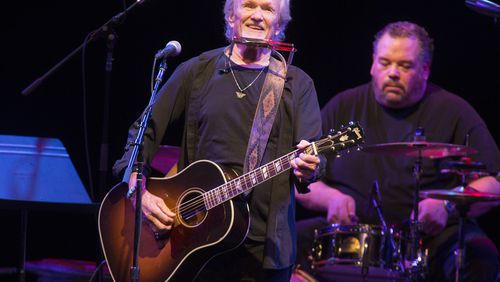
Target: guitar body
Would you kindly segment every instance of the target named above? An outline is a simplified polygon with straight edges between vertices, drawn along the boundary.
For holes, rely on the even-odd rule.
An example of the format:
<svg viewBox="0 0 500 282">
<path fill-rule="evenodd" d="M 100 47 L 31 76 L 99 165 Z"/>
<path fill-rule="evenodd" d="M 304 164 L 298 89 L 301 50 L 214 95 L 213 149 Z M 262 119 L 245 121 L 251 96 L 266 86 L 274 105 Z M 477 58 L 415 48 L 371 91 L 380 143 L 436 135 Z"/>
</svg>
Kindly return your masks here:
<svg viewBox="0 0 500 282">
<path fill-rule="evenodd" d="M 223 170 L 211 161 L 199 161 L 195 162 L 173 177 L 157 178 L 149 178 L 147 182 L 148 191 L 163 199 L 167 206 L 176 213 L 173 229 L 166 238 L 155 238 L 147 220 L 142 222 L 138 260 L 140 272 L 139 281 L 192 281 L 208 261 L 215 256 L 239 246 L 247 235 L 250 223 L 248 206 L 244 202 L 231 200 L 279 174 L 290 171 L 291 166 L 290 162 L 303 153 L 314 155 L 327 150 L 337 154 L 342 150 L 358 145 L 363 141 L 363 130 L 358 123 L 350 122 L 348 126 L 338 131 L 333 131 L 325 137 L 310 144 L 304 148 L 295 150 L 273 161 L 252 170 L 240 176 Z M 133 258 L 135 209 L 132 201 L 126 198 L 128 183 L 121 183 L 113 188 L 103 200 L 99 213 L 99 233 L 106 260 L 114 281 L 129 281 Z"/>
<path fill-rule="evenodd" d="M 141 236 L 139 252 L 140 281 L 190 281 L 194 279 L 206 263 L 216 255 L 237 247 L 242 243 L 248 233 L 249 223 L 249 212 L 247 204 L 240 201 L 229 200 L 201 213 L 196 210 L 193 217 L 182 208 L 178 211 L 180 206 L 192 208 L 203 204 L 200 195 L 230 180 L 229 175 L 213 162 L 207 161 L 197 161 L 186 168 L 175 176 L 163 178 L 148 178 L 147 183 L 147 190 L 163 199 L 168 207 L 177 211 L 174 226 L 168 237 L 156 239 L 147 221 L 143 220 L 141 228 Z M 101 205 L 99 215 L 99 231 L 104 252 L 112 277 L 116 281 L 130 281 L 130 270 L 133 260 L 134 226 L 135 210 L 131 199 L 126 198 L 128 183 L 121 183 L 114 187 L 106 196 Z"/>
</svg>

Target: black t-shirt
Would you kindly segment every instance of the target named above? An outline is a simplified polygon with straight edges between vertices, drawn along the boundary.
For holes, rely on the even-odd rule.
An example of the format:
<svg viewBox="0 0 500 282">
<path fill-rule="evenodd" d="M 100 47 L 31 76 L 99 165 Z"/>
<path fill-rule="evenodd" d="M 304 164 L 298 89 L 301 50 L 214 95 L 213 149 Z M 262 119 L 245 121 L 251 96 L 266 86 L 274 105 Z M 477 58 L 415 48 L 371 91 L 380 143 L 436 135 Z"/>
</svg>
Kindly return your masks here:
<svg viewBox="0 0 500 282">
<path fill-rule="evenodd" d="M 268 68 L 260 69 L 244 68 L 232 63 L 234 78 L 230 71 L 219 72 L 213 76 L 206 86 L 207 93 L 215 93 L 202 97 L 199 115 L 199 130 L 200 140 L 196 153 L 196 159 L 208 159 L 225 166 L 230 167 L 241 174 L 243 170 L 243 161 L 245 157 L 250 133 L 257 105 Z M 250 210 L 252 221 L 249 237 L 255 240 L 264 241 L 266 232 L 266 220 L 268 215 L 271 189 L 265 189 L 266 187 L 259 186 L 252 190 L 249 198 Z M 270 134 L 263 159 L 263 164 L 276 158 L 275 154 L 277 146 L 279 132 L 276 127 L 280 124 L 280 116 L 276 115 L 274 124 Z M 238 80 L 239 87 L 244 88 L 255 80 L 253 84 L 244 91 L 246 95 L 240 99 L 236 94 L 236 84 L 234 79 Z"/>
<path fill-rule="evenodd" d="M 469 145 L 480 152 L 471 156 L 474 160 L 483 162 L 491 172 L 500 170 L 500 152 L 485 124 L 472 107 L 465 100 L 429 83 L 424 99 L 418 104 L 409 108 L 398 110 L 384 108 L 375 101 L 370 83 L 340 93 L 332 98 L 322 110 L 323 132 L 330 128 L 337 128 L 351 120 L 359 121 L 365 132 L 365 145 L 413 141 L 415 130 L 419 127 L 423 127 L 427 142 L 434 142 L 465 145 L 468 138 Z M 380 223 L 373 208 L 370 204 L 370 196 L 374 181 L 378 181 L 382 199 L 382 207 L 385 219 L 390 223 L 397 224 L 409 217 L 413 206 L 415 179 L 413 174 L 416 158 L 397 156 L 388 156 L 360 151 L 345 155 L 340 158 L 328 157 L 327 170 L 324 181 L 354 198 L 356 202 L 356 212 L 362 223 L 376 224 Z M 449 189 L 461 184 L 455 175 L 440 173 L 441 164 L 451 158 L 439 159 L 422 158 L 421 189 Z"/>
</svg>

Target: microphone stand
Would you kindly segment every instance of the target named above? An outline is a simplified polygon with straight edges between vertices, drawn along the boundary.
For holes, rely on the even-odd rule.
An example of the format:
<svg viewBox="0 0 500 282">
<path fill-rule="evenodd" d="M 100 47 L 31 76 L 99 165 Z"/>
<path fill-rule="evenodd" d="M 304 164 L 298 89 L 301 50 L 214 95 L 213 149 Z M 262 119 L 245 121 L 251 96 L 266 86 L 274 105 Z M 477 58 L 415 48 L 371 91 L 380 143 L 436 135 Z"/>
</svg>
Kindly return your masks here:
<svg viewBox="0 0 500 282">
<path fill-rule="evenodd" d="M 114 16 L 99 28 L 93 31 L 89 34 L 88 39 L 75 49 L 58 63 L 41 76 L 34 81 L 20 93 L 24 96 L 27 96 L 33 92 L 36 89 L 51 75 L 78 52 L 83 49 L 84 46 L 105 34 L 108 34 L 108 30 L 121 23 L 124 19 L 130 12 L 134 8 L 138 5 L 142 4 L 144 0 L 135 2 L 125 10 Z"/>
<path fill-rule="evenodd" d="M 117 25 L 122 23 L 125 18 L 130 12 L 133 9 L 144 2 L 144 0 L 136 1 L 122 12 L 118 13 L 97 29 L 89 33 L 84 42 L 40 77 L 35 80 L 20 93 L 24 96 L 28 96 L 34 91 L 46 80 L 72 57 L 83 49 L 88 43 L 93 42 L 98 38 L 106 36 L 107 40 L 107 54 L 105 70 L 106 72 L 106 84 L 105 88 L 103 118 L 102 139 L 100 149 L 99 188 L 100 192 L 104 191 L 106 183 L 106 178 L 108 162 L 108 143 L 109 113 L 109 104 L 111 83 L 110 82 L 112 69 L 113 53 L 116 37 L 114 29 Z M 94 202 L 99 199 L 100 197 L 96 198 L 93 191 L 90 191 Z M 90 187 L 92 187 L 92 183 L 89 183 Z"/>
<path fill-rule="evenodd" d="M 111 82 L 113 63 L 113 55 L 114 47 L 116 43 L 117 36 L 113 28 L 110 28 L 107 37 L 106 48 L 107 46 L 105 69 L 106 74 L 105 79 L 105 88 L 103 108 L 103 116 L 101 140 L 100 150 L 99 173 L 99 184 L 97 193 L 96 200 L 101 200 L 101 194 L 107 186 L 108 160 L 109 150 L 109 122 L 111 87 Z"/>
<path fill-rule="evenodd" d="M 379 181 L 375 180 L 372 187 L 372 192 L 373 196 L 371 200 L 374 208 L 376 211 L 379 219 L 382 225 L 384 231 L 388 233 L 388 238 L 390 245 L 390 254 L 384 254 L 386 260 L 385 265 L 392 268 L 393 264 L 393 257 L 398 253 L 397 250 L 396 244 L 393 237 L 392 229 L 389 229 L 385 220 L 383 216 L 381 205 L 380 192 L 378 182 Z M 397 267 L 403 272 L 405 271 L 404 265 L 402 261 L 398 259 L 398 263 Z M 389 255 L 389 258 L 386 256 Z M 383 243 L 386 244 L 387 242 Z"/>
<path fill-rule="evenodd" d="M 111 83 L 111 78 L 113 58 L 113 52 L 116 41 L 116 35 L 114 28 L 123 22 L 126 16 L 137 6 L 143 3 L 145 0 L 135 1 L 135 2 L 126 9 L 114 16 L 97 29 L 89 33 L 84 42 L 45 73 L 34 81 L 20 93 L 24 96 L 28 96 L 42 84 L 55 72 L 75 55 L 83 49 L 90 43 L 96 41 L 97 38 L 106 36 L 107 40 L 107 52 L 105 68 L 106 74 L 103 115 L 102 139 L 100 149 L 99 186 L 99 190 L 96 197 L 95 192 L 91 183 L 89 183 L 92 201 L 97 201 L 101 199 L 100 194 L 104 191 L 107 179 L 108 167 L 109 140 L 108 136 L 109 122 L 109 106 Z M 99 281 L 103 278 L 100 272 L 96 275 Z M 102 254 L 100 252 L 98 260 L 102 260 Z"/>
<path fill-rule="evenodd" d="M 142 196 L 143 174 L 142 154 L 144 135 L 147 128 L 147 125 L 152 113 L 152 107 L 156 99 L 157 92 L 167 66 L 166 57 L 162 59 L 156 79 L 152 94 L 149 102 L 145 110 L 139 126 L 139 129 L 133 144 L 131 144 L 133 148 L 129 162 L 122 181 L 128 183 L 132 171 L 137 172 L 137 181 L 135 186 L 129 188 L 126 197 L 130 199 L 135 193 L 135 219 L 134 238 L 133 261 L 130 271 L 130 281 L 139 282 L 140 270 L 138 263 L 138 257 L 141 233 L 142 217 Z"/>
</svg>

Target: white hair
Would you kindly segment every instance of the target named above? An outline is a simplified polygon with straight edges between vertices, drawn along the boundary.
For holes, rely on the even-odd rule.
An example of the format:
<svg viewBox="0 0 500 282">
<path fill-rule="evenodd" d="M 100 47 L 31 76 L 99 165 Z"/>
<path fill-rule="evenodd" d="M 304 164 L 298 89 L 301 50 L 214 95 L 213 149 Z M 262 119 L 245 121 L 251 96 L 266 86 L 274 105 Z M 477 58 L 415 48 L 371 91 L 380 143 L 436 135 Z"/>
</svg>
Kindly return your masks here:
<svg viewBox="0 0 500 282">
<path fill-rule="evenodd" d="M 279 15 L 279 19 L 278 21 L 279 25 L 278 35 L 273 35 L 273 39 L 278 40 L 282 40 L 286 37 L 284 33 L 287 26 L 291 19 L 290 10 L 290 0 L 280 0 Z M 234 29 L 230 26 L 229 22 L 229 18 L 234 15 L 235 7 L 235 0 L 226 0 L 224 7 L 224 16 L 226 25 L 225 28 L 225 35 L 228 40 L 231 41 L 234 35 Z"/>
</svg>

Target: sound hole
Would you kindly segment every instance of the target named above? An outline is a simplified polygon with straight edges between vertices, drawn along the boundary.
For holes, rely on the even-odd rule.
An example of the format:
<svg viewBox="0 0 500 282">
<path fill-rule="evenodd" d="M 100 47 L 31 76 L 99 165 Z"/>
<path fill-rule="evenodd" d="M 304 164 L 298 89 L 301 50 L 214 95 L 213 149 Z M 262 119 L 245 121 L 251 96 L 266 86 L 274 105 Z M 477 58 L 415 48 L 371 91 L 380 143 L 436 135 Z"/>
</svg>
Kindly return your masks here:
<svg viewBox="0 0 500 282">
<path fill-rule="evenodd" d="M 179 213 L 178 211 L 179 218 L 182 224 L 188 227 L 195 227 L 202 223 L 205 218 L 207 214 L 207 210 L 203 198 L 203 190 L 197 188 L 188 189 L 180 198 L 179 205 Z"/>
</svg>

